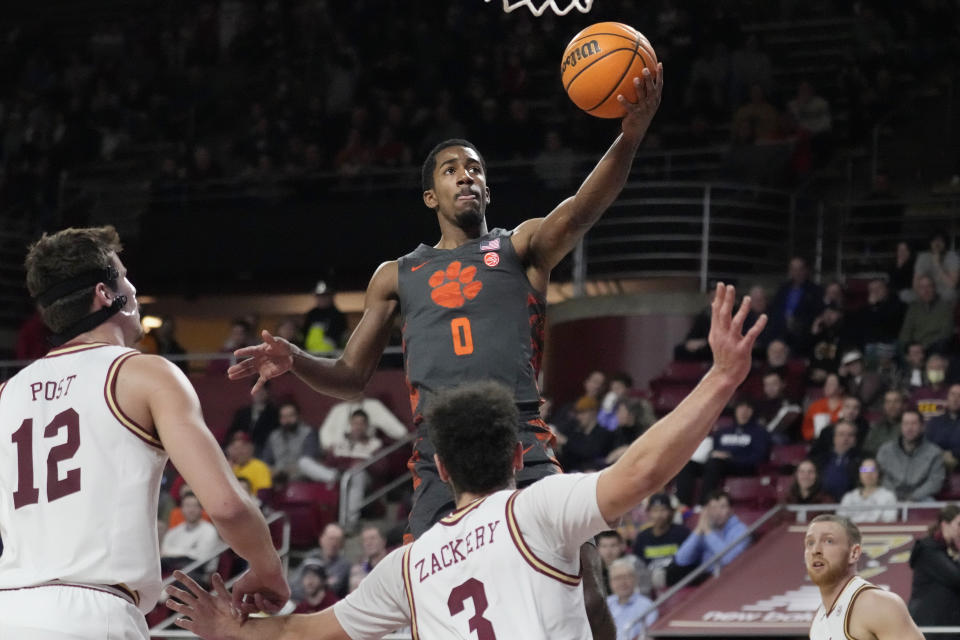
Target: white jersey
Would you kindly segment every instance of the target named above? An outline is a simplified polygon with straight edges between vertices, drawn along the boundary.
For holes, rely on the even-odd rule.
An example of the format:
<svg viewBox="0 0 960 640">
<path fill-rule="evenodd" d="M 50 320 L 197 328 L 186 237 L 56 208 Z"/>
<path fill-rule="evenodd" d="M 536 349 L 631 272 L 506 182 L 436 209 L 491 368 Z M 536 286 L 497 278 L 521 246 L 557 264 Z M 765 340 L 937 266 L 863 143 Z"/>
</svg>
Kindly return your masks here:
<svg viewBox="0 0 960 640">
<path fill-rule="evenodd" d="M 335 605 L 335 614 L 348 635 L 355 640 L 375 639 L 409 623 L 414 640 L 441 638 L 488 640 L 518 638 L 529 640 L 581 640 L 592 637 L 586 616 L 580 573 L 580 547 L 588 538 L 610 527 L 599 512 L 596 496 L 597 473 L 556 475 L 545 478 L 521 491 L 499 491 L 451 513 L 413 543 L 389 554 L 350 596 Z"/>
<path fill-rule="evenodd" d="M 809 636 L 811 640 L 845 640 L 851 638 L 849 634 L 849 617 L 855 600 L 864 590 L 880 588 L 858 576 L 854 576 L 848 582 L 834 602 L 828 612 L 822 602 L 817 610 L 811 627 Z"/>
<path fill-rule="evenodd" d="M 55 581 L 102 586 L 129 594 L 142 612 L 152 610 L 159 595 L 161 581 L 156 520 L 160 480 L 167 458 L 160 441 L 125 415 L 115 401 L 116 382 L 123 363 L 140 352 L 131 349 L 98 343 L 70 345 L 53 350 L 0 386 L 0 534 L 5 548 L 0 556 L 0 589 L 17 589 Z"/>
</svg>

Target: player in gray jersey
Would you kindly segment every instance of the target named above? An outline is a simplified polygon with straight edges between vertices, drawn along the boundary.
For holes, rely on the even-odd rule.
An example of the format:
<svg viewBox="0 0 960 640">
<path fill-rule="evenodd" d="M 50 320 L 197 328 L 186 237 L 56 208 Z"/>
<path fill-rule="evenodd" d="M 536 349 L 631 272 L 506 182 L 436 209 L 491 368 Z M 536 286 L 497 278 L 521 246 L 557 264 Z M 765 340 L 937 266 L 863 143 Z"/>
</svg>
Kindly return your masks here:
<svg viewBox="0 0 960 640">
<path fill-rule="evenodd" d="M 436 213 L 442 237 L 433 247 L 422 246 L 407 256 L 380 265 L 367 288 L 364 314 L 339 358 L 318 358 L 264 331 L 262 344 L 237 350 L 235 356 L 245 359 L 228 369 L 231 380 L 259 374 L 255 390 L 267 380 L 290 370 L 318 392 L 344 399 L 358 396 L 376 369 L 397 316 L 401 315 L 405 342 L 405 365 L 415 419 L 419 421 L 431 392 L 468 381 L 494 378 L 514 390 L 523 421 L 534 420 L 539 397 L 535 382 L 539 367 L 540 339 L 538 335 L 551 270 L 567 255 L 622 191 L 637 150 L 660 103 L 663 78 L 662 65 L 652 74 L 645 69 L 642 78 L 634 78 L 635 95 L 618 98 L 627 110 L 621 124 L 622 131 L 574 195 L 563 201 L 547 216 L 529 219 L 510 232 L 488 230 L 485 214 L 491 199 L 484 160 L 474 145 L 463 139 L 440 142 L 429 154 L 422 169 L 423 203 Z M 452 493 L 437 479 L 431 449 L 422 429 L 412 462 L 416 491 L 410 522 L 413 534 L 424 530 L 454 507 Z M 531 468 L 538 471 L 521 481 L 555 473 L 550 438 L 541 422 L 524 429 L 524 448 Z M 588 605 L 595 637 L 613 637 L 613 626 L 600 593 L 588 585 Z M 602 623 L 610 632 L 597 632 Z"/>
</svg>

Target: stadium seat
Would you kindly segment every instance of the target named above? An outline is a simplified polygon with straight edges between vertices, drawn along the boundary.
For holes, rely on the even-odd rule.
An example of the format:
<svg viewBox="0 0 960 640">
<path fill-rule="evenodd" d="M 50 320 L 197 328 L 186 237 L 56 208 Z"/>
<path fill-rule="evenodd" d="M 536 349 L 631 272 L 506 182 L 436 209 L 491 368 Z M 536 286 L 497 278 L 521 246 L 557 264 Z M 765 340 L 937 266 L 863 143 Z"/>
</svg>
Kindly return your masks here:
<svg viewBox="0 0 960 640">
<path fill-rule="evenodd" d="M 724 488 L 730 496 L 731 504 L 735 506 L 741 505 L 747 507 L 763 508 L 771 506 L 777 502 L 777 486 L 773 477 L 766 475 L 758 476 L 726 477 L 724 484 Z"/>
<path fill-rule="evenodd" d="M 690 383 L 685 384 L 671 383 L 666 384 L 658 384 L 654 391 L 652 403 L 654 410 L 658 416 L 662 416 L 671 411 L 690 393 L 694 386 Z"/>
<path fill-rule="evenodd" d="M 796 444 L 776 445 L 772 448 L 769 462 L 780 467 L 789 467 L 790 473 L 808 454 L 808 445 L 804 443 Z"/>
<path fill-rule="evenodd" d="M 697 383 L 703 376 L 709 368 L 709 363 L 699 362 L 673 361 L 667 365 L 660 378 L 666 382 L 693 383 Z"/>
<path fill-rule="evenodd" d="M 274 494 L 270 507 L 285 512 L 290 519 L 291 529 L 290 543 L 292 547 L 301 549 L 315 546 L 320 532 L 329 523 L 337 520 L 338 513 L 339 491 L 336 485 L 330 486 L 324 483 L 299 481 L 290 483 Z"/>
<path fill-rule="evenodd" d="M 960 500 L 960 472 L 956 472 L 949 475 L 947 478 L 943 488 L 937 496 L 941 500 L 949 501 Z"/>
</svg>

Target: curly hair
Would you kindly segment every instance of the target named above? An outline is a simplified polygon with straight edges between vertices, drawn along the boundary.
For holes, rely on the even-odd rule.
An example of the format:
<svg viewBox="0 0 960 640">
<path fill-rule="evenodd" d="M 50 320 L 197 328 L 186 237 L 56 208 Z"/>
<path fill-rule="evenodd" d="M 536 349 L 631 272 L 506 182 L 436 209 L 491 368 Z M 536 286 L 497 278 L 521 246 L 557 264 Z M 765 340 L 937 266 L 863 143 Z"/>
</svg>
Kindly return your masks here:
<svg viewBox="0 0 960 640">
<path fill-rule="evenodd" d="M 114 227 L 109 226 L 85 228 L 69 228 L 50 235 L 45 233 L 29 247 L 25 262 L 27 288 L 31 296 L 35 298 L 55 284 L 89 271 L 113 267 L 112 255 L 122 252 L 121 240 Z M 39 305 L 41 315 L 46 325 L 55 333 L 60 333 L 90 313 L 91 297 L 96 285 L 90 285 L 56 300 L 45 306 Z"/>
<path fill-rule="evenodd" d="M 449 473 L 456 492 L 488 493 L 506 487 L 513 474 L 513 458 L 518 439 L 518 414 L 513 396 L 504 385 L 490 381 L 467 384 L 440 392 L 431 399 L 426 417 L 429 437 Z"/>
</svg>

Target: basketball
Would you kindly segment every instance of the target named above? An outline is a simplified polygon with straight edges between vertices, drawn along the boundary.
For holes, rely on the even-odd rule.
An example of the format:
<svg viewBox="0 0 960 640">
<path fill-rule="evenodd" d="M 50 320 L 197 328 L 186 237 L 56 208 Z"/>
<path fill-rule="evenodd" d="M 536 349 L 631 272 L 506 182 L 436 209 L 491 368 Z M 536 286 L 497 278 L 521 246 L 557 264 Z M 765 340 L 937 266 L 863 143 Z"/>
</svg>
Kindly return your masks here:
<svg viewBox="0 0 960 640">
<path fill-rule="evenodd" d="M 658 62 L 652 45 L 639 31 L 625 24 L 614 22 L 601 22 L 590 26 L 576 34 L 565 49 L 561 66 L 561 76 L 564 89 L 576 106 L 593 116 L 604 118 L 619 118 L 625 116 L 626 110 L 617 100 L 617 95 L 621 94 L 631 101 L 636 101 L 633 78 L 642 76 L 642 71 L 645 67 L 656 73 Z"/>
</svg>

